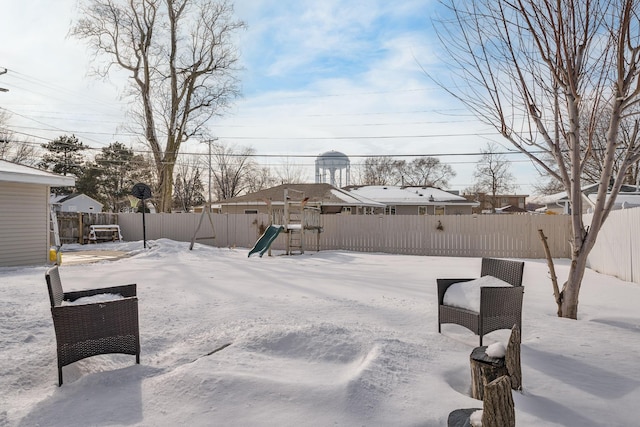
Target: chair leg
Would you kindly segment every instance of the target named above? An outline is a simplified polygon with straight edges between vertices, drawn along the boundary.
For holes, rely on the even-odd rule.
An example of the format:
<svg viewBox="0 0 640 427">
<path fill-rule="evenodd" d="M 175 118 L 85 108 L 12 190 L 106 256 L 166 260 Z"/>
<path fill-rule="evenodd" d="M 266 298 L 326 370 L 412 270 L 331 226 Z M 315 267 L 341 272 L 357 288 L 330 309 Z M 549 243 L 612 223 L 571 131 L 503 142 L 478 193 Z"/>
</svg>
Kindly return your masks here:
<svg viewBox="0 0 640 427">
<path fill-rule="evenodd" d="M 62 368 L 59 364 L 58 366 L 58 377 L 59 381 L 58 386 L 60 387 L 63 383 Z"/>
</svg>

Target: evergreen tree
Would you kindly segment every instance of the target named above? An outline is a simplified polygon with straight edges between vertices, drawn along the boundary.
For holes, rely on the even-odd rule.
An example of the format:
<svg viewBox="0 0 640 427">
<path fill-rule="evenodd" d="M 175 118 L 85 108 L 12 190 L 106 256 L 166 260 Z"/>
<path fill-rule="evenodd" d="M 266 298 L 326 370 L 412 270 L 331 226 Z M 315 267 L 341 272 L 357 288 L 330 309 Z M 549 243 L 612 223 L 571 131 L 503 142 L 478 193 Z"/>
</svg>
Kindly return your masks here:
<svg viewBox="0 0 640 427">
<path fill-rule="evenodd" d="M 46 144 L 41 145 L 47 150 L 38 164 L 39 168 L 67 176 L 81 177 L 83 175 L 85 166 L 85 158 L 81 152 L 89 148 L 77 139 L 75 135 L 69 136 L 64 135 Z M 57 194 L 66 194 L 72 191 L 73 187 L 57 187 L 52 190 Z"/>
<path fill-rule="evenodd" d="M 98 170 L 97 189 L 100 196 L 99 199 L 106 204 L 106 209 L 117 213 L 121 208 L 130 204 L 127 197 L 131 192 L 132 187 L 138 182 L 150 182 L 150 172 L 151 166 L 142 155 L 136 155 L 133 150 L 118 142 L 114 142 L 108 146 L 103 148 L 101 154 L 97 155 L 95 161 L 95 166 Z"/>
</svg>

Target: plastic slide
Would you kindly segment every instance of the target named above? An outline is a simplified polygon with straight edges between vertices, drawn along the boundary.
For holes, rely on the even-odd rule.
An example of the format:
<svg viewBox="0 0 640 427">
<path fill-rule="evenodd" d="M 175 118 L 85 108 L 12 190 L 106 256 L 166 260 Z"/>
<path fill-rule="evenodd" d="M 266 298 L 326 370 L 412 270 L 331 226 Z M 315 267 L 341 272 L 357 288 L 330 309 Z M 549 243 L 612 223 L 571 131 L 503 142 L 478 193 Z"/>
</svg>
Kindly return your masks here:
<svg viewBox="0 0 640 427">
<path fill-rule="evenodd" d="M 270 225 L 260 237 L 253 247 L 249 252 L 248 257 L 255 253 L 259 252 L 259 256 L 262 257 L 264 253 L 268 250 L 272 243 L 283 229 L 284 227 L 281 225 L 276 226 Z"/>
</svg>

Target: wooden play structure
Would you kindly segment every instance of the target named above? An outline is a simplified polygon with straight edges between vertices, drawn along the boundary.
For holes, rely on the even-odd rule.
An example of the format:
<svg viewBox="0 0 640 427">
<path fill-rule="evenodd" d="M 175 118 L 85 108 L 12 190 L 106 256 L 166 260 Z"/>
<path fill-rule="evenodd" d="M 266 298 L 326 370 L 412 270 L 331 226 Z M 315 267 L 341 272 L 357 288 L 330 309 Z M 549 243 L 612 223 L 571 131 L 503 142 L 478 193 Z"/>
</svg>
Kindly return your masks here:
<svg viewBox="0 0 640 427">
<path fill-rule="evenodd" d="M 286 255 L 303 254 L 305 249 L 305 233 L 312 233 L 316 235 L 316 250 L 319 250 L 319 238 L 322 231 L 320 214 L 321 210 L 319 203 L 309 203 L 307 198 L 303 192 L 291 189 L 284 189 L 284 202 L 281 208 L 275 208 L 269 203 L 271 225 L 275 224 L 282 225 L 286 240 Z"/>
</svg>

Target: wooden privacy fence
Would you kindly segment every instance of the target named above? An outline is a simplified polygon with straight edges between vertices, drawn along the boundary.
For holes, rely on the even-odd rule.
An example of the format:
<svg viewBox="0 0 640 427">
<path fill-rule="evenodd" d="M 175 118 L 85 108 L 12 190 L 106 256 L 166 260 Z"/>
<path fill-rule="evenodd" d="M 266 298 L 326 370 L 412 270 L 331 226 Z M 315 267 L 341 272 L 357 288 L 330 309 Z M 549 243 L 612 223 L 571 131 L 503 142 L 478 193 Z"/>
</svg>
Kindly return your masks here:
<svg viewBox="0 0 640 427">
<path fill-rule="evenodd" d="M 93 213 L 71 212 L 57 212 L 56 215 L 58 222 L 59 235 L 61 244 L 79 243 L 81 244 L 88 243 L 88 239 L 90 231 L 90 225 L 118 224 L 118 215 L 111 213 Z M 51 241 L 54 241 L 52 237 Z"/>
<path fill-rule="evenodd" d="M 342 250 L 420 255 L 473 257 L 544 258 L 544 250 L 538 234 L 539 229 L 544 230 L 553 257 L 566 258 L 570 256 L 570 217 L 561 215 L 473 215 L 431 216 L 405 215 L 389 216 L 367 215 L 322 215 L 321 222 L 324 231 L 318 236 L 313 233 L 305 233 L 304 251 L 327 250 Z M 196 242 L 219 247 L 252 247 L 270 220 L 266 214 L 211 214 L 215 230 L 211 230 L 208 219 L 204 218 Z M 149 214 L 145 216 L 147 240 L 163 238 L 186 242 L 191 240 L 202 214 L 181 213 L 177 214 Z M 142 240 L 142 214 L 122 213 L 117 216 L 124 238 L 129 241 Z M 286 246 L 285 234 L 281 233 L 271 247 L 276 250 L 284 250 Z M 215 231 L 215 240 L 211 238 Z"/>
</svg>

